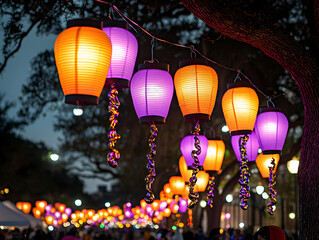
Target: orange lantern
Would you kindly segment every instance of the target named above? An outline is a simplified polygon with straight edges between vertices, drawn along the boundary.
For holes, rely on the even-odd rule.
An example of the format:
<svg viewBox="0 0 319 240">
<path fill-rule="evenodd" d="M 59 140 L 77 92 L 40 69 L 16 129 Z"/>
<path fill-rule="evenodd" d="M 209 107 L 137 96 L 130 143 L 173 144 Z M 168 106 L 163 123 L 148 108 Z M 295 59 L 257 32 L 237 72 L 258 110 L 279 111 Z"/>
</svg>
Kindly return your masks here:
<svg viewBox="0 0 319 240">
<path fill-rule="evenodd" d="M 197 175 L 197 181 L 195 187 L 195 191 L 198 192 L 205 192 L 209 179 L 209 174 L 204 171 L 199 171 Z"/>
<path fill-rule="evenodd" d="M 36 207 L 35 206 L 32 210 L 32 212 L 35 218 L 40 218 L 41 216 L 41 210 Z"/>
<path fill-rule="evenodd" d="M 172 198 L 173 196 L 173 192 L 171 187 L 169 183 L 166 183 L 163 188 L 165 194 L 167 198 Z"/>
<path fill-rule="evenodd" d="M 49 216 L 51 215 L 47 216 L 46 215 L 45 220 L 48 225 L 52 225 L 54 220 L 53 216 Z"/>
<path fill-rule="evenodd" d="M 174 77 L 174 83 L 179 104 L 184 117 L 185 121 L 209 121 L 211 115 L 214 107 L 218 86 L 218 79 L 217 74 L 214 69 L 206 65 L 206 61 L 198 59 L 190 59 L 184 60 L 179 63 L 180 67 L 177 71 Z"/>
<path fill-rule="evenodd" d="M 189 194 L 189 186 L 187 185 L 185 185 L 183 190 L 182 197 L 182 198 L 187 199 Z"/>
<path fill-rule="evenodd" d="M 37 201 L 36 200 L 35 205 L 41 212 L 42 213 L 44 213 L 45 209 L 46 205 L 47 207 L 47 202 L 45 201 Z"/>
<path fill-rule="evenodd" d="M 62 213 L 62 217 L 61 215 L 63 223 L 66 222 L 67 222 L 68 218 L 68 215 L 64 213 Z"/>
<path fill-rule="evenodd" d="M 61 203 L 55 203 L 55 207 L 57 210 L 58 211 L 62 213 L 65 211 L 66 205 Z"/>
<path fill-rule="evenodd" d="M 160 193 L 160 200 L 165 200 L 166 198 L 164 191 L 162 190 Z"/>
<path fill-rule="evenodd" d="M 175 214 L 177 213 L 179 209 L 179 205 L 178 204 L 174 204 L 172 207 L 171 211 Z"/>
<path fill-rule="evenodd" d="M 141 205 L 142 209 L 146 209 L 145 208 L 147 204 L 145 200 L 143 198 L 140 202 L 140 207 Z"/>
<path fill-rule="evenodd" d="M 160 200 L 156 200 L 158 199 L 154 200 L 152 204 L 152 208 L 154 212 L 158 210 L 160 205 Z"/>
<path fill-rule="evenodd" d="M 67 29 L 62 32 L 57 38 L 55 42 L 55 59 L 60 81 L 65 97 L 65 103 L 79 105 L 94 105 L 98 104 L 98 99 L 104 86 L 111 59 L 112 49 L 110 40 L 106 34 L 101 29 L 101 22 L 93 20 L 76 19 L 67 22 Z"/>
<path fill-rule="evenodd" d="M 168 208 L 167 207 L 164 211 L 163 216 L 166 217 L 170 217 L 171 213 L 171 210 Z"/>
<path fill-rule="evenodd" d="M 87 214 L 90 219 L 92 218 L 95 213 L 96 212 L 92 209 L 91 209 L 87 211 Z"/>
<path fill-rule="evenodd" d="M 192 177 L 192 170 L 188 170 L 188 168 L 185 160 L 183 156 L 181 156 L 179 160 L 179 168 L 181 175 L 186 183 L 188 183 L 190 178 Z"/>
<path fill-rule="evenodd" d="M 173 194 L 180 195 L 182 194 L 185 186 L 185 181 L 184 183 L 183 177 L 179 176 L 173 176 L 169 179 L 169 183 L 171 187 Z"/>
<path fill-rule="evenodd" d="M 203 167 L 206 172 L 215 171 L 220 171 L 222 164 L 225 152 L 225 145 L 223 141 L 221 140 L 208 140 L 208 146 L 207 153 Z"/>
<path fill-rule="evenodd" d="M 278 154 L 264 154 L 260 153 L 257 157 L 256 160 L 256 164 L 260 172 L 262 177 L 264 178 L 268 178 L 269 176 L 269 168 L 271 165 L 272 158 L 276 159 L 275 160 L 275 165 L 274 172 L 275 174 L 278 166 L 278 163 L 280 159 L 280 155 Z"/>
<path fill-rule="evenodd" d="M 259 100 L 257 95 L 255 91 L 244 83 L 240 82 L 236 83 L 227 84 L 227 90 L 222 99 L 222 108 L 226 123 L 232 135 L 238 135 L 249 134 L 253 131 L 258 110 L 259 106 Z"/>
<path fill-rule="evenodd" d="M 29 214 L 31 210 L 31 203 L 27 202 L 17 202 L 16 205 L 16 207 L 24 212 L 24 213 Z"/>
</svg>

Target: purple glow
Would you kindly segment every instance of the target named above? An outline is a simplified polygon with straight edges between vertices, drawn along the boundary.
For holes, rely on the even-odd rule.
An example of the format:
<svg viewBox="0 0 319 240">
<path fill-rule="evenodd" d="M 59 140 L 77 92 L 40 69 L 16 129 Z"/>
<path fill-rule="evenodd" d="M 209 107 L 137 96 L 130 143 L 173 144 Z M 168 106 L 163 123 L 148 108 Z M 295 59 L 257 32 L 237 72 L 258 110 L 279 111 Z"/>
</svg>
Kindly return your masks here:
<svg viewBox="0 0 319 240">
<path fill-rule="evenodd" d="M 167 206 L 167 202 L 165 201 L 161 201 L 159 207 L 159 211 L 162 211 L 160 212 L 164 211 Z"/>
<path fill-rule="evenodd" d="M 184 213 L 187 211 L 188 200 L 186 199 L 180 198 L 179 201 L 179 212 Z"/>
<path fill-rule="evenodd" d="M 58 225 L 58 220 L 53 220 L 53 224 L 51 224 L 55 227 L 59 226 Z"/>
<path fill-rule="evenodd" d="M 255 132 L 254 131 L 250 134 L 248 134 L 249 138 L 246 145 L 247 151 L 247 157 L 249 161 L 255 161 L 258 154 L 259 144 L 257 136 Z M 238 161 L 241 161 L 240 147 L 239 142 L 239 138 L 244 135 L 235 135 L 231 136 L 231 141 L 232 147 Z"/>
<path fill-rule="evenodd" d="M 45 211 L 50 212 L 51 212 L 52 206 L 53 208 L 52 204 L 47 204 L 46 208 L 45 206 Z"/>
<path fill-rule="evenodd" d="M 134 105 L 138 118 L 149 116 L 158 116 L 166 118 L 169 110 L 174 90 L 172 77 L 167 71 L 156 69 L 143 69 L 136 72 L 132 78 L 130 88 L 132 98 Z"/>
<path fill-rule="evenodd" d="M 176 204 L 176 200 L 175 200 L 171 201 L 171 202 L 169 206 L 172 211 L 175 204 Z"/>
<path fill-rule="evenodd" d="M 154 214 L 155 217 L 158 217 L 159 215 L 159 211 L 155 211 Z"/>
<path fill-rule="evenodd" d="M 54 216 L 56 219 L 60 219 L 61 217 L 61 213 L 60 212 L 56 212 L 55 211 Z"/>
<path fill-rule="evenodd" d="M 225 215 L 225 219 L 228 220 L 230 220 L 231 216 L 231 214 L 230 213 L 226 213 Z"/>
<path fill-rule="evenodd" d="M 131 208 L 132 204 L 129 202 L 127 202 L 125 206 L 127 207 L 125 208 Z"/>
<path fill-rule="evenodd" d="M 180 144 L 180 148 L 183 156 L 188 167 L 191 167 L 194 161 L 192 157 L 192 151 L 195 150 L 194 141 L 195 143 L 194 136 L 195 135 L 186 135 L 182 140 Z M 198 135 L 199 140 L 200 142 L 201 150 L 201 154 L 197 156 L 200 163 L 200 166 L 204 166 L 203 165 L 206 157 L 208 145 L 208 139 L 203 135 Z"/>
<path fill-rule="evenodd" d="M 110 66 L 108 71 L 107 78 L 117 78 L 124 79 L 130 81 L 134 70 L 138 49 L 138 43 L 134 35 L 126 29 L 117 27 L 104 27 L 103 30 L 109 38 L 111 42 L 112 48 L 112 53 Z"/>
<path fill-rule="evenodd" d="M 127 210 L 126 210 L 124 214 L 126 218 L 130 218 L 134 216 L 134 215 L 131 211 Z"/>
<path fill-rule="evenodd" d="M 66 208 L 65 211 L 65 215 L 66 213 L 69 218 L 72 213 L 72 209 L 70 208 Z"/>
<path fill-rule="evenodd" d="M 274 111 L 269 111 L 267 112 L 263 112 L 258 115 L 256 120 L 255 129 L 260 146 L 261 150 L 265 153 L 276 153 L 281 152 L 284 144 L 288 129 L 288 121 L 286 117 L 283 113 Z"/>
<path fill-rule="evenodd" d="M 146 213 L 149 214 L 151 211 L 152 213 L 152 208 L 151 204 L 147 204 L 145 208 Z"/>
</svg>

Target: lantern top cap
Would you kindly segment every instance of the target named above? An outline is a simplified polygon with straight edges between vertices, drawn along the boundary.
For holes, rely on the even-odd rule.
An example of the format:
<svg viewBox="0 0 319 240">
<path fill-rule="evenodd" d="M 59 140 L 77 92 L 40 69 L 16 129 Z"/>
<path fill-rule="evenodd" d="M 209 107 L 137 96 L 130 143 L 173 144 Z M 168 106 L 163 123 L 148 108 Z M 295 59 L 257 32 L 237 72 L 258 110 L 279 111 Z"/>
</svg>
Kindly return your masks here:
<svg viewBox="0 0 319 240">
<path fill-rule="evenodd" d="M 220 137 L 207 137 L 208 140 L 217 140 L 222 141 L 222 138 Z"/>
<path fill-rule="evenodd" d="M 169 64 L 163 63 L 155 63 L 147 62 L 143 64 L 139 64 L 138 66 L 138 70 L 151 69 L 155 69 L 160 70 L 169 71 Z"/>
<path fill-rule="evenodd" d="M 259 113 L 270 112 L 280 112 L 282 111 L 278 108 L 272 107 L 262 107 L 261 109 L 260 107 Z"/>
<path fill-rule="evenodd" d="M 102 22 L 102 26 L 103 28 L 110 27 L 115 27 L 122 28 L 128 30 L 128 25 L 125 21 L 115 20 L 106 20 Z"/>
<path fill-rule="evenodd" d="M 67 28 L 76 27 L 84 27 L 82 26 L 92 27 L 96 28 L 101 29 L 102 26 L 101 21 L 93 19 L 74 19 L 67 21 Z"/>
<path fill-rule="evenodd" d="M 241 135 L 248 135 L 252 133 L 252 131 L 250 130 L 237 130 L 239 131 L 234 131 L 230 132 L 231 137 L 232 136 Z"/>
<path fill-rule="evenodd" d="M 251 88 L 251 87 L 248 83 L 244 82 L 234 82 L 232 83 L 228 83 L 227 85 L 227 89 L 230 89 L 240 87 L 247 87 Z"/>
<path fill-rule="evenodd" d="M 208 63 L 207 65 L 207 60 L 206 60 L 202 58 L 195 58 L 193 59 L 187 59 L 179 61 L 179 68 L 180 68 L 191 65 L 206 65 L 207 67 Z"/>
</svg>

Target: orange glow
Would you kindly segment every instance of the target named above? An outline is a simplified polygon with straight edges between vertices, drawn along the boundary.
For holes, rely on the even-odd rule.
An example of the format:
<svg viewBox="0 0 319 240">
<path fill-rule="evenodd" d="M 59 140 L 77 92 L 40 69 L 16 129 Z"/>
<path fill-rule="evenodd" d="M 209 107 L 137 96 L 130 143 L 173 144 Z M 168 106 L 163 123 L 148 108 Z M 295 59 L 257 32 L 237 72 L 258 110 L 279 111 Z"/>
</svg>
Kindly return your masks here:
<svg viewBox="0 0 319 240">
<path fill-rule="evenodd" d="M 180 107 L 184 117 L 190 114 L 205 114 L 209 119 L 214 107 L 218 86 L 218 79 L 217 74 L 214 69 L 208 66 L 204 65 L 195 64 L 193 65 L 188 65 L 178 69 L 174 77 L 174 82 L 176 93 Z"/>
<path fill-rule="evenodd" d="M 140 202 L 140 207 L 141 205 L 142 209 L 146 209 L 145 208 L 147 204 L 143 198 Z"/>
<path fill-rule="evenodd" d="M 172 208 L 172 211 L 175 215 L 177 213 L 179 209 L 179 205 L 175 204 L 174 204 Z"/>
<path fill-rule="evenodd" d="M 225 220 L 225 212 L 222 212 L 221 215 L 220 220 L 223 221 Z"/>
<path fill-rule="evenodd" d="M 171 187 L 169 183 L 166 183 L 163 188 L 165 195 L 167 198 L 172 198 L 173 196 L 172 188 Z"/>
<path fill-rule="evenodd" d="M 160 200 L 156 200 L 158 199 L 154 200 L 153 204 L 152 202 L 152 207 L 153 211 L 157 211 L 159 208 Z"/>
<path fill-rule="evenodd" d="M 182 194 L 185 186 L 185 183 L 183 177 L 179 176 L 173 176 L 169 179 L 169 183 L 171 187 L 173 194 L 180 195 Z"/>
<path fill-rule="evenodd" d="M 32 212 L 35 218 L 40 218 L 41 216 L 41 210 L 36 207 L 35 206 L 32 210 Z"/>
<path fill-rule="evenodd" d="M 27 202 L 17 202 L 16 205 L 16 207 L 24 212 L 24 213 L 29 214 L 31 210 L 31 203 Z"/>
<path fill-rule="evenodd" d="M 76 213 L 72 213 L 71 215 L 71 219 L 74 221 L 77 221 L 77 214 Z"/>
<path fill-rule="evenodd" d="M 256 93 L 252 88 L 246 87 L 235 87 L 227 90 L 222 99 L 222 108 L 225 120 L 230 132 L 237 131 L 252 131 L 254 128 L 256 118 L 259 106 L 259 101 L 258 97 Z"/>
<path fill-rule="evenodd" d="M 62 219 L 63 223 L 67 221 L 68 219 L 68 215 L 64 213 L 62 213 Z"/>
<path fill-rule="evenodd" d="M 188 170 L 188 168 L 186 164 L 185 160 L 183 156 L 181 156 L 179 160 L 179 168 L 181 175 L 186 183 L 189 182 L 190 177 L 191 179 L 192 174 L 192 170 Z"/>
<path fill-rule="evenodd" d="M 257 156 L 256 160 L 256 164 L 262 177 L 264 178 L 268 178 L 269 176 L 269 168 L 267 167 L 271 166 L 270 164 L 273 157 L 275 160 L 275 166 L 274 173 L 276 173 L 276 172 L 280 158 L 279 154 L 269 154 L 265 155 L 261 153 Z"/>
<path fill-rule="evenodd" d="M 48 225 L 52 225 L 54 220 L 55 219 L 51 216 L 47 216 L 46 215 L 45 220 Z"/>
<path fill-rule="evenodd" d="M 185 185 L 183 191 L 182 196 L 183 197 L 181 198 L 188 199 L 189 191 L 189 186 L 187 185 Z"/>
<path fill-rule="evenodd" d="M 55 203 L 55 207 L 57 210 L 58 211 L 62 213 L 65 211 L 66 205 L 61 203 Z"/>
<path fill-rule="evenodd" d="M 95 211 L 91 209 L 87 211 L 87 213 L 90 219 L 91 218 L 92 218 L 95 213 Z"/>
<path fill-rule="evenodd" d="M 209 174 L 204 171 L 199 171 L 197 175 L 197 181 L 195 187 L 195 192 L 205 192 L 209 179 Z"/>
<path fill-rule="evenodd" d="M 106 34 L 100 29 L 94 27 L 80 26 L 74 26 L 63 31 L 57 38 L 55 42 L 55 59 L 60 81 L 65 96 L 66 95 L 81 95 L 96 96 L 95 103 L 85 102 L 81 105 L 93 105 L 98 103 L 98 99 L 104 86 L 108 71 L 111 59 L 112 49 L 110 40 Z M 66 103 L 76 104 L 76 102 L 72 101 Z"/>
<path fill-rule="evenodd" d="M 45 209 L 46 205 L 47 207 L 47 202 L 45 201 L 37 201 L 36 200 L 35 205 L 41 212 L 42 213 L 44 213 Z"/>
<path fill-rule="evenodd" d="M 170 217 L 171 213 L 171 210 L 168 208 L 167 207 L 164 211 L 164 212 L 163 216 L 166 217 Z"/>
<path fill-rule="evenodd" d="M 203 167 L 205 171 L 219 171 L 221 168 L 224 157 L 225 151 L 225 145 L 223 141 L 221 140 L 208 140 L 208 148 L 207 153 Z"/>
<path fill-rule="evenodd" d="M 162 190 L 160 193 L 160 200 L 165 200 L 166 198 L 164 191 Z"/>
</svg>

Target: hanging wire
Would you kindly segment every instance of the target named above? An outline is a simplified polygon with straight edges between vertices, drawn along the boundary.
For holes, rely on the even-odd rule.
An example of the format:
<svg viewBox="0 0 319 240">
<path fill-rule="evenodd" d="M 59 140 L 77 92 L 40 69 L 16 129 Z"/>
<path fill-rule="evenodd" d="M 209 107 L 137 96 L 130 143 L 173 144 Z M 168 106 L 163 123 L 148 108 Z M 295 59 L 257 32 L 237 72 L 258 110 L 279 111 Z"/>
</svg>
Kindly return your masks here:
<svg viewBox="0 0 319 240">
<path fill-rule="evenodd" d="M 270 106 L 271 103 L 272 107 L 276 107 L 275 106 L 274 102 L 273 102 L 271 97 L 268 97 L 267 102 L 267 107 L 271 107 Z"/>
<path fill-rule="evenodd" d="M 241 70 L 232 68 L 219 63 L 209 58 L 204 55 L 198 50 L 193 47 L 195 46 L 187 46 L 176 43 L 171 42 L 164 39 L 159 38 L 153 35 L 138 24 L 128 17 L 121 12 L 115 5 L 105 1 L 101 0 L 95 0 L 95 1 L 106 4 L 110 5 L 137 34 L 137 30 L 131 25 L 134 25 L 140 29 L 146 34 L 150 36 L 151 38 L 159 41 L 165 43 L 178 47 L 189 49 L 193 52 L 197 54 L 209 62 L 210 62 L 220 67 L 230 71 L 237 72 L 238 78 L 240 75 L 243 77 L 261 94 L 268 100 L 269 96 L 257 87 L 251 80 L 248 76 L 244 74 Z M 285 95 L 285 93 L 280 93 L 280 94 L 272 96 L 272 99 Z M 206 39 L 204 40 L 208 40 L 214 43 L 214 42 L 218 40 L 222 37 L 222 33 L 216 40 L 212 40 Z M 294 90 L 295 88 L 291 89 Z"/>
</svg>

